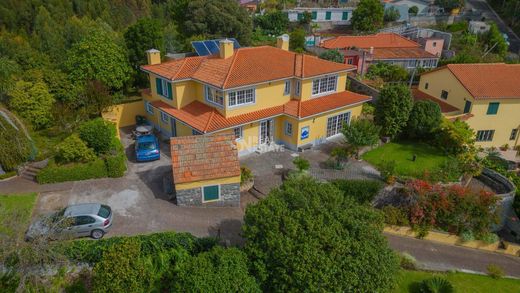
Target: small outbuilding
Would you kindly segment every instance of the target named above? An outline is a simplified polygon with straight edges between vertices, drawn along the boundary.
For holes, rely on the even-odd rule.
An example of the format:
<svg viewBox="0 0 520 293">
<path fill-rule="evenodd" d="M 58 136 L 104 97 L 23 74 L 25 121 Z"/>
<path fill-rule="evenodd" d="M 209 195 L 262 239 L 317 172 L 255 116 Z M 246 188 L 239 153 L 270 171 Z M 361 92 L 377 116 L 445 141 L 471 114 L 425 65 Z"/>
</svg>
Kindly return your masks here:
<svg viewBox="0 0 520 293">
<path fill-rule="evenodd" d="M 174 191 L 177 204 L 181 206 L 201 206 L 205 205 L 220 206 L 240 206 L 240 167 L 235 137 L 233 133 L 219 133 L 221 134 L 202 135 L 175 137 L 171 138 L 171 150 Z"/>
</svg>

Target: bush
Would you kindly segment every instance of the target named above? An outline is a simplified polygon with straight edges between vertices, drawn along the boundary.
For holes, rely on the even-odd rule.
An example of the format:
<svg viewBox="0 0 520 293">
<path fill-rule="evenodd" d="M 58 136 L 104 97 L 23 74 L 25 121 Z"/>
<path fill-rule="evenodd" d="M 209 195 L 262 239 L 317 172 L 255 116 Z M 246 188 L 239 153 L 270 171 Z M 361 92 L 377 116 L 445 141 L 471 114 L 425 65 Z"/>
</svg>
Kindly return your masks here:
<svg viewBox="0 0 520 293">
<path fill-rule="evenodd" d="M 119 154 L 117 155 L 109 156 L 105 159 L 107 175 L 112 178 L 117 178 L 122 177 L 127 169 L 126 161 L 126 157 L 125 154 Z"/>
<path fill-rule="evenodd" d="M 247 258 L 245 254 L 240 250 L 236 248 L 231 248 L 227 249 L 220 247 L 214 247 L 211 251 L 202 253 L 196 256 L 189 258 L 180 264 L 176 274 L 172 279 L 173 285 L 173 292 L 261 292 L 256 280 L 249 274 Z"/>
<path fill-rule="evenodd" d="M 103 252 L 101 260 L 93 267 L 93 292 L 148 292 L 149 286 L 147 284 L 151 277 L 151 272 L 141 256 L 141 243 L 134 238 L 126 238 L 119 243 L 112 246 Z"/>
<path fill-rule="evenodd" d="M 487 232 L 477 237 L 481 240 L 487 244 L 491 244 L 495 243 L 499 241 L 499 238 L 495 233 Z"/>
<path fill-rule="evenodd" d="M 401 254 L 400 255 L 400 267 L 406 270 L 416 270 L 417 266 L 417 262 L 415 258 L 411 255 L 405 252 Z"/>
<path fill-rule="evenodd" d="M 420 9 L 416 6 L 411 6 L 413 7 L 410 7 L 408 11 L 410 15 L 414 16 L 418 14 L 419 10 Z"/>
<path fill-rule="evenodd" d="M 407 133 L 409 137 L 414 138 L 426 139 L 430 139 L 433 133 L 438 130 L 442 121 L 442 116 L 440 107 L 438 104 L 428 100 L 422 101 L 416 101 L 411 111 L 407 126 L 408 130 Z"/>
<path fill-rule="evenodd" d="M 31 143 L 28 136 L 26 136 L 23 130 L 23 126 L 19 123 L 15 116 L 0 107 L 0 113 L 5 115 L 0 115 L 0 164 L 4 171 L 10 171 L 15 169 L 20 164 L 28 160 L 31 154 Z"/>
<path fill-rule="evenodd" d="M 464 243 L 475 240 L 475 239 L 474 235 L 472 231 L 464 231 L 459 235 L 460 237 L 462 242 Z"/>
<path fill-rule="evenodd" d="M 328 50 L 324 52 L 319 55 L 319 58 L 330 61 L 340 63 L 344 63 L 344 58 L 343 54 L 338 51 L 340 50 L 335 49 L 333 50 Z"/>
<path fill-rule="evenodd" d="M 399 10 L 393 6 L 391 6 L 385 10 L 384 15 L 384 21 L 387 22 L 392 22 L 398 20 L 400 17 L 401 16 Z"/>
<path fill-rule="evenodd" d="M 91 148 L 88 148 L 84 141 L 80 139 L 78 135 L 73 134 L 60 143 L 56 147 L 56 154 L 55 159 L 57 163 L 63 164 L 75 162 L 83 162 L 83 163 L 92 161 L 96 159 L 96 156 L 94 152 Z"/>
<path fill-rule="evenodd" d="M 370 79 L 374 80 L 380 78 L 386 82 L 393 82 L 406 81 L 408 78 L 408 73 L 405 69 L 400 66 L 388 63 L 381 62 L 377 62 L 369 67 L 366 76 Z"/>
<path fill-rule="evenodd" d="M 382 208 L 382 211 L 384 215 L 385 219 L 385 223 L 389 225 L 404 226 L 408 226 L 409 224 L 409 220 L 407 211 L 405 209 L 396 207 L 389 205 Z"/>
<path fill-rule="evenodd" d="M 253 175 L 250 169 L 246 167 L 242 167 L 240 168 L 241 172 L 241 184 L 246 183 L 252 180 L 254 176 Z"/>
<path fill-rule="evenodd" d="M 37 174 L 36 179 L 39 184 L 54 183 L 58 182 L 73 181 L 107 177 L 107 170 L 105 165 L 105 161 L 101 159 L 95 159 L 94 161 L 86 163 L 76 163 L 68 165 L 58 166 L 54 164 L 51 164 L 43 169 Z"/>
<path fill-rule="evenodd" d="M 389 184 L 393 184 L 395 180 L 396 173 L 395 168 L 396 170 L 396 162 L 393 160 L 389 161 L 382 161 L 380 165 L 379 170 L 383 179 L 384 180 Z"/>
<path fill-rule="evenodd" d="M 82 140 L 86 142 L 88 147 L 92 148 L 97 154 L 103 154 L 108 152 L 113 146 L 113 139 L 114 135 L 113 130 L 110 123 L 102 119 L 104 118 L 97 118 L 86 122 L 79 127 L 79 135 Z"/>
<path fill-rule="evenodd" d="M 39 80 L 35 82 L 29 82 L 20 80 L 15 83 L 13 88 L 8 93 L 9 97 L 9 107 L 32 124 L 34 129 L 42 129 L 51 125 L 52 121 L 52 108 L 55 101 L 54 97 L 49 92 L 49 90 L 45 82 Z"/>
<path fill-rule="evenodd" d="M 502 269 L 502 268 L 497 265 L 493 264 L 491 264 L 487 266 L 487 274 L 494 279 L 500 279 L 500 278 L 504 277 L 504 273 Z"/>
<path fill-rule="evenodd" d="M 434 278 L 427 279 L 421 282 L 421 292 L 428 293 L 453 293 L 455 290 L 452 284 L 447 280 L 443 278 L 439 277 L 432 277 Z"/>
<path fill-rule="evenodd" d="M 11 171 L 0 175 L 0 180 L 6 179 L 17 175 L 17 172 L 15 171 Z"/>
<path fill-rule="evenodd" d="M 293 163 L 297 168 L 299 172 L 303 172 L 309 169 L 310 167 L 310 162 L 307 160 L 301 157 L 296 157 L 293 161 Z"/>
<path fill-rule="evenodd" d="M 368 146 L 372 146 L 376 145 L 379 141 L 379 135 L 381 131 L 381 127 L 366 119 L 355 119 L 349 124 L 344 123 L 341 132 L 344 135 L 346 144 L 352 149 L 355 154 L 356 158 L 359 158 L 359 152 L 362 147 Z"/>
<path fill-rule="evenodd" d="M 345 196 L 351 197 L 361 204 L 366 203 L 370 203 L 383 187 L 383 183 L 379 181 L 373 180 L 345 180 L 336 180 L 332 182 L 335 186 L 343 192 Z"/>
</svg>

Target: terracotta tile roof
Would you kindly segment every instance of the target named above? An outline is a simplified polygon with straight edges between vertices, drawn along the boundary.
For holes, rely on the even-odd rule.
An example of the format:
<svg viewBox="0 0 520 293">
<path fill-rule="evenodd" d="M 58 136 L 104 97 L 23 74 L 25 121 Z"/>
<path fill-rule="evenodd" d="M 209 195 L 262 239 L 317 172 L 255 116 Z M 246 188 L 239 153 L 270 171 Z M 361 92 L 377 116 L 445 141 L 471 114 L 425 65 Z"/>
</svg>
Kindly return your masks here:
<svg viewBox="0 0 520 293">
<path fill-rule="evenodd" d="M 180 109 L 177 109 L 162 101 L 155 101 L 151 103 L 153 107 L 157 108 L 165 112 L 202 133 L 209 133 L 224 129 L 230 128 L 256 121 L 280 115 L 288 115 L 299 118 L 305 118 L 317 114 L 372 100 L 371 97 L 347 91 L 342 92 L 316 98 L 303 102 L 296 100 L 292 100 L 285 104 L 226 118 L 215 109 L 199 101 L 195 101 Z"/>
<path fill-rule="evenodd" d="M 448 68 L 475 99 L 490 99 L 513 98 L 520 99 L 520 64 L 511 64 L 497 63 L 483 64 L 450 64 L 443 68 Z"/>
<path fill-rule="evenodd" d="M 378 48 L 404 48 L 419 47 L 421 46 L 417 43 L 394 33 L 380 33 L 375 35 L 355 36 L 340 36 L 330 39 L 323 41 L 321 46 L 325 48 L 332 49 L 341 49 L 353 47 L 368 49 L 371 47 Z"/>
<path fill-rule="evenodd" d="M 461 110 L 441 100 L 421 91 L 417 89 L 412 89 L 412 94 L 414 98 L 415 101 L 424 100 L 428 100 L 432 101 L 436 103 L 440 106 L 442 114 L 443 113 L 448 113 L 457 111 Z"/>
<path fill-rule="evenodd" d="M 234 134 L 230 132 L 222 133 L 202 136 L 202 135 L 178 137 L 171 138 L 171 151 L 174 184 L 238 176 L 240 175 L 240 166 L 238 158 L 238 153 L 236 144 Z"/>
<path fill-rule="evenodd" d="M 327 61 L 310 55 L 299 54 L 268 46 L 250 47 L 237 49 L 231 58 L 222 59 L 215 55 L 199 57 L 188 57 L 178 60 L 169 61 L 159 64 L 141 66 L 142 70 L 156 74 L 173 81 L 179 80 L 192 79 L 201 81 L 223 89 L 231 88 L 280 79 L 294 77 L 305 78 L 334 72 L 355 70 L 355 66 Z"/>
<path fill-rule="evenodd" d="M 417 47 L 411 48 L 378 48 L 374 49 L 373 54 L 373 59 L 405 59 L 426 58 L 433 58 L 438 59 L 438 57 L 428 52 L 421 48 Z"/>
</svg>

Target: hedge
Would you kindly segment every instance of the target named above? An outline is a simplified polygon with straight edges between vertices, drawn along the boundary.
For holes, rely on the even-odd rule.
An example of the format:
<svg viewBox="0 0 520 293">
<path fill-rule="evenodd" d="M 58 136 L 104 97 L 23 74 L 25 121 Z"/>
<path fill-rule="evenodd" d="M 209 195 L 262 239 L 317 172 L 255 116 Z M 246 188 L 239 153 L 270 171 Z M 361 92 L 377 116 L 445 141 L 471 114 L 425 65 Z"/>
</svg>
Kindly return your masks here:
<svg viewBox="0 0 520 293">
<path fill-rule="evenodd" d="M 107 157 L 105 160 L 107 172 L 108 177 L 114 178 L 121 177 L 123 176 L 126 170 L 126 156 L 123 154 L 118 154 L 118 155 Z"/>
<path fill-rule="evenodd" d="M 102 159 L 97 159 L 93 161 L 86 163 L 78 163 L 67 165 L 60 166 L 53 164 L 46 167 L 39 172 L 36 177 L 38 184 L 54 183 L 68 181 L 74 181 L 90 179 L 107 177 L 107 169 L 105 165 L 105 161 Z"/>
<path fill-rule="evenodd" d="M 374 180 L 345 180 L 341 179 L 332 181 L 333 184 L 337 187 L 343 192 L 345 196 L 349 196 L 353 198 L 360 203 L 364 203 L 371 202 L 383 187 L 384 185 L 382 182 Z"/>
</svg>

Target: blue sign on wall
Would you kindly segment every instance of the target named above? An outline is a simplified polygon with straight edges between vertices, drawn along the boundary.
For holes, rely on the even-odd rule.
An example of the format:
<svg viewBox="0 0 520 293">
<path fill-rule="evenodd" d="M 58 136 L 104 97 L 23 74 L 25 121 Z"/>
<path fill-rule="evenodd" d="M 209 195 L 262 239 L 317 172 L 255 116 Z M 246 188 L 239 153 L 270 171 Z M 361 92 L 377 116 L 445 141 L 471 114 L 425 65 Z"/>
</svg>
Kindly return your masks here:
<svg viewBox="0 0 520 293">
<path fill-rule="evenodd" d="M 309 137 L 309 128 L 307 125 L 305 128 L 304 126 L 301 130 L 301 139 L 305 139 Z"/>
</svg>

